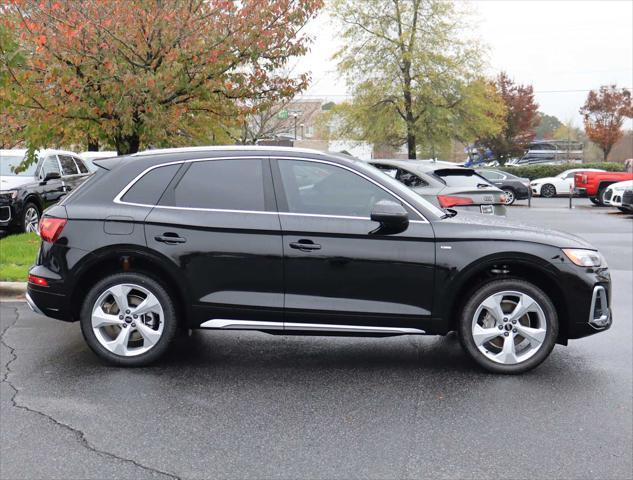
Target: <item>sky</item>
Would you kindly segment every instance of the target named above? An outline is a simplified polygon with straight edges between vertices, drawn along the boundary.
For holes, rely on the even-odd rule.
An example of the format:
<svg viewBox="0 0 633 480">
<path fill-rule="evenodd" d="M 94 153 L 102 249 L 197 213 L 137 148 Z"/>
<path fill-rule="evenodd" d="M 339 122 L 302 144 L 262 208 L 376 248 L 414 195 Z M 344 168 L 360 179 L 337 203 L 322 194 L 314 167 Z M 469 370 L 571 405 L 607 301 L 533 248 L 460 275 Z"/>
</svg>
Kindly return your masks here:
<svg viewBox="0 0 633 480">
<path fill-rule="evenodd" d="M 487 74 L 493 76 L 501 70 L 505 71 L 518 83 L 533 85 L 536 99 L 542 112 L 558 117 L 562 121 L 572 121 L 578 127 L 582 127 L 582 119 L 578 112 L 590 89 L 596 89 L 605 84 L 612 84 L 633 89 L 633 1 L 589 0 L 472 0 L 465 5 L 471 12 L 472 29 L 470 33 L 487 47 Z M 297 71 L 311 71 L 313 83 L 305 93 L 305 97 L 325 97 L 335 101 L 344 99 L 348 93 L 345 83 L 336 72 L 336 63 L 330 59 L 340 44 L 328 13 L 324 13 L 307 27 L 307 33 L 314 38 L 310 53 L 296 63 Z M 633 120 L 624 127 L 633 129 Z"/>
</svg>

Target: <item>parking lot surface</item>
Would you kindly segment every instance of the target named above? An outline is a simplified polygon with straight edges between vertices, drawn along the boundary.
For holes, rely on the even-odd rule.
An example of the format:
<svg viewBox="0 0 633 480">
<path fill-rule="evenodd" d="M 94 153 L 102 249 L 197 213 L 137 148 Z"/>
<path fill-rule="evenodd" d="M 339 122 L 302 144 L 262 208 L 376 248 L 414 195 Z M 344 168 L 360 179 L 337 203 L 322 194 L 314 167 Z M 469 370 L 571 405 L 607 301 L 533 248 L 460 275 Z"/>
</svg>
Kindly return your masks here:
<svg viewBox="0 0 633 480">
<path fill-rule="evenodd" d="M 480 371 L 461 351 L 457 337 L 395 337 L 387 339 L 271 336 L 254 332 L 197 332 L 189 339 L 180 341 L 167 358 L 151 368 L 123 369 L 103 366 L 85 345 L 77 324 L 67 324 L 33 314 L 20 302 L 0 304 L 1 329 L 0 478 L 222 478 L 337 479 L 366 478 L 632 478 L 633 397 L 632 366 L 633 216 L 591 206 L 588 200 L 575 200 L 576 209 L 567 210 L 567 199 L 534 199 L 531 210 L 520 204 L 509 209 L 509 218 L 578 234 L 599 247 L 609 261 L 614 285 L 613 300 L 614 324 L 610 331 L 555 348 L 550 358 L 536 370 L 521 376 L 497 376 Z"/>
</svg>

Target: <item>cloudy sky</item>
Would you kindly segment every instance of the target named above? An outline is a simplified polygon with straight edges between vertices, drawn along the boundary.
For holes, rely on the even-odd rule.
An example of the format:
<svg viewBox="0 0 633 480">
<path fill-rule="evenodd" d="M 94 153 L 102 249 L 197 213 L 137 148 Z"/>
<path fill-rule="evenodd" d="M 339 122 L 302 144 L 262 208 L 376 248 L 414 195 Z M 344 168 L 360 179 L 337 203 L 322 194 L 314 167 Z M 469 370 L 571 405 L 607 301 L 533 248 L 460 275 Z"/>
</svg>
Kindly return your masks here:
<svg viewBox="0 0 633 480">
<path fill-rule="evenodd" d="M 610 83 L 633 88 L 633 1 L 598 1 L 477 0 L 469 2 L 473 20 L 472 33 L 488 47 L 489 75 L 505 69 L 518 83 L 532 83 L 536 92 L 536 99 L 544 113 L 555 115 L 563 121 L 572 120 L 581 127 L 581 116 L 577 113 L 589 90 Z M 347 89 L 336 73 L 336 66 L 330 57 L 337 48 L 336 30 L 325 13 L 309 26 L 308 32 L 313 36 L 314 42 L 310 54 L 298 62 L 297 69 L 312 71 L 313 84 L 305 95 L 341 100 L 347 93 Z"/>
</svg>

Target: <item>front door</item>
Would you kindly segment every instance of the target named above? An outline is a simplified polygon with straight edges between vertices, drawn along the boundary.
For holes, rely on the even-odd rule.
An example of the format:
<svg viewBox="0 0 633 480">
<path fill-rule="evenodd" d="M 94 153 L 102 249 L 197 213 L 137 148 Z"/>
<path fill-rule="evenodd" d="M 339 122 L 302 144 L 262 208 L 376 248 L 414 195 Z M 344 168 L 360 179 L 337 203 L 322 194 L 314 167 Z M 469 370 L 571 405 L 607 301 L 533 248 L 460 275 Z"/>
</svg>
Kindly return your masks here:
<svg viewBox="0 0 633 480">
<path fill-rule="evenodd" d="M 160 252 L 173 261 L 183 276 L 184 285 L 193 306 L 194 322 L 201 323 L 231 319 L 247 322 L 264 320 L 282 325 L 283 307 L 282 250 L 279 219 L 275 207 L 268 159 L 220 159 L 197 161 L 184 164 L 165 191 L 159 203 L 146 218 L 145 230 L 148 247 Z"/>
<path fill-rule="evenodd" d="M 422 328 L 432 312 L 435 252 L 432 226 L 409 207 L 402 204 L 409 211 L 410 225 L 404 232 L 393 235 L 381 235 L 373 233 L 379 225 L 369 219 L 373 205 L 380 200 L 403 202 L 366 177 L 344 167 L 319 161 L 280 159 L 273 162 L 273 174 L 283 236 L 285 293 L 285 321 L 287 330 L 306 330 L 298 324 L 319 324 L 321 330 L 343 331 L 355 325 L 382 327 L 399 327 Z"/>
</svg>

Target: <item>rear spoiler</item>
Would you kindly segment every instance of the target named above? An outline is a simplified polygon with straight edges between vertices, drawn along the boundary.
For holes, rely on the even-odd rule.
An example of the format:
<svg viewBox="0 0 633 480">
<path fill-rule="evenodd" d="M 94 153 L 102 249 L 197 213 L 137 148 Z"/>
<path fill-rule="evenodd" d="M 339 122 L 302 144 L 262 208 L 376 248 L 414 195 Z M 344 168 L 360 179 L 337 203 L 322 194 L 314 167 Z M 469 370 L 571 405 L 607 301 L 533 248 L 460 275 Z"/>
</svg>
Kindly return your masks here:
<svg viewBox="0 0 633 480">
<path fill-rule="evenodd" d="M 121 161 L 121 157 L 111 157 L 103 159 L 95 160 L 92 163 L 98 167 L 109 171 L 116 167 Z"/>
<path fill-rule="evenodd" d="M 475 170 L 470 168 L 446 168 L 442 169 L 434 170 L 433 173 L 440 176 L 461 175 L 465 175 L 469 176 L 477 173 Z"/>
</svg>

